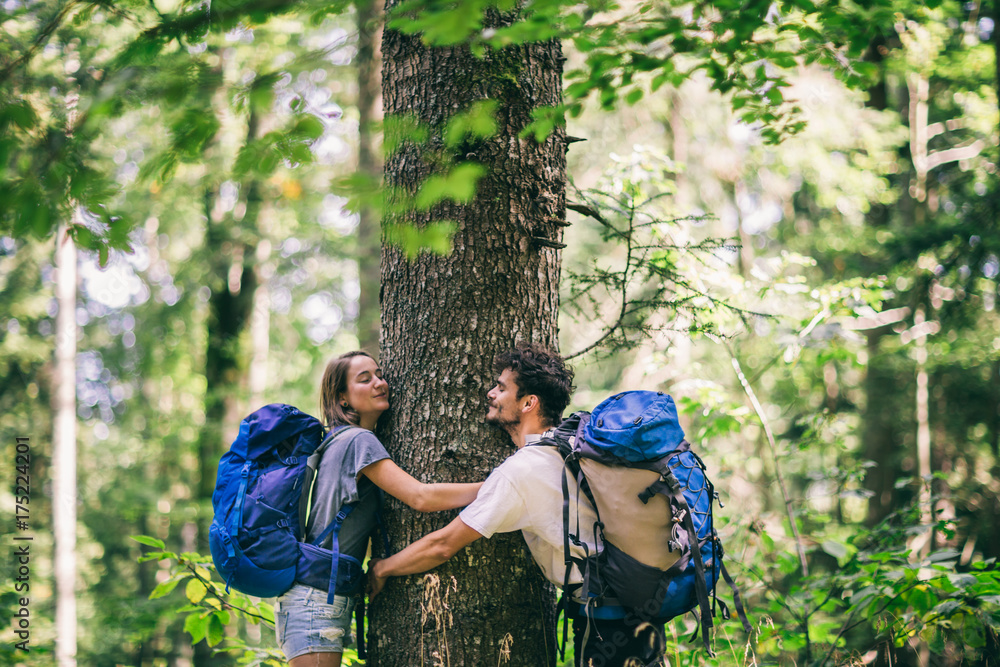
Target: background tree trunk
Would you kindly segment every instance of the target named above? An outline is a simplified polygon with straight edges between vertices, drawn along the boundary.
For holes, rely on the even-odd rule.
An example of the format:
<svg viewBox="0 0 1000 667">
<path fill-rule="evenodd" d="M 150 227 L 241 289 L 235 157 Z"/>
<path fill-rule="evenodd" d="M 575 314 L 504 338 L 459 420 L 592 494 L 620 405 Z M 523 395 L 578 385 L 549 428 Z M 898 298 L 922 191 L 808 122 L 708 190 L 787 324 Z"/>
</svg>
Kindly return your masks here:
<svg viewBox="0 0 1000 667">
<path fill-rule="evenodd" d="M 995 82 L 997 90 L 998 109 L 1000 109 L 1000 0 L 993 0 L 993 12 L 994 26 L 992 34 L 992 38 L 995 52 L 995 58 L 996 78 Z"/>
<path fill-rule="evenodd" d="M 205 423 L 201 430 L 199 441 L 200 480 L 197 499 L 205 512 L 210 513 L 219 458 L 234 438 L 246 406 L 245 383 L 248 379 L 248 367 L 255 361 L 266 365 L 266 356 L 261 362 L 259 350 L 253 355 L 254 346 L 267 345 L 267 320 L 254 323 L 255 307 L 267 309 L 255 299 L 260 277 L 256 265 L 260 239 L 258 223 L 263 205 L 260 182 L 249 177 L 240 188 L 245 207 L 242 217 L 234 213 L 234 220 L 223 220 L 226 214 L 217 207 L 218 192 L 208 188 L 205 195 L 206 230 L 205 245 L 211 254 L 211 266 L 207 324 Z M 224 653 L 217 654 L 204 641 L 194 645 L 194 664 L 198 667 L 216 667 L 233 664 L 233 657 Z M 203 552 L 207 550 L 208 530 L 200 531 L 189 524 L 182 529 L 182 543 L 200 541 L 191 547 Z M 252 110 L 248 119 L 247 142 L 258 137 L 259 116 Z M 251 341 L 241 340 L 249 332 Z"/>
<path fill-rule="evenodd" d="M 379 45 L 384 4 L 382 0 L 356 0 L 356 14 L 359 33 L 357 61 L 359 129 L 358 171 L 374 179 L 380 178 L 382 167 L 381 160 L 375 147 L 376 125 L 381 119 L 381 53 Z M 380 245 L 379 220 L 371 207 L 365 206 L 359 211 L 358 242 L 357 256 L 360 292 L 358 302 L 357 327 L 359 346 L 374 355 L 378 356 L 380 333 Z"/>
<path fill-rule="evenodd" d="M 53 435 L 53 460 L 59 464 L 52 466 L 53 482 L 53 497 L 54 569 L 56 592 L 55 628 L 56 632 L 56 663 L 61 667 L 75 667 L 77 651 L 76 577 L 76 504 L 77 500 L 76 427 L 76 363 L 77 341 L 76 309 L 77 287 L 77 254 L 75 244 L 63 227 L 57 237 L 55 264 L 57 269 L 56 296 L 58 307 L 56 322 L 54 387 L 52 392 L 54 420 Z"/>
<path fill-rule="evenodd" d="M 880 349 L 881 332 L 868 332 L 867 340 L 868 358 L 864 384 L 866 396 L 866 406 L 862 414 L 861 438 L 864 458 L 877 464 L 870 469 L 865 477 L 865 488 L 873 494 L 869 497 L 867 522 L 869 526 L 875 526 L 898 506 L 898 492 L 895 487 L 895 482 L 900 473 L 898 462 L 900 448 L 899 437 L 895 427 L 897 421 L 892 410 L 886 409 L 885 404 L 895 400 L 897 378 L 884 353 Z"/>
<path fill-rule="evenodd" d="M 440 205 L 427 214 L 410 216 L 419 223 L 437 219 L 458 221 L 453 252 L 447 256 L 424 254 L 409 262 L 394 246 L 382 245 L 382 364 L 392 390 L 392 412 L 383 440 L 400 465 L 423 481 L 470 481 L 482 479 L 514 449 L 507 436 L 483 424 L 486 393 L 493 383 L 493 355 L 521 340 L 533 340 L 556 348 L 560 256 L 558 250 L 533 244 L 532 235 L 559 241 L 562 229 L 546 218 L 565 219 L 565 133 L 560 127 L 543 144 L 517 137 L 535 107 L 558 104 L 561 97 L 561 49 L 555 42 L 489 52 L 480 60 L 463 48 L 425 48 L 417 39 L 386 29 L 383 39 L 383 92 L 386 115 L 412 113 L 431 128 L 430 146 L 441 149 L 440 133 L 449 117 L 480 98 L 496 99 L 498 132 L 493 138 L 464 148 L 453 158 L 479 161 L 489 169 L 470 205 Z M 554 592 L 531 559 L 519 532 L 478 541 L 432 573 L 441 579 L 439 589 L 420 576 L 392 580 L 376 602 L 371 629 L 371 664 L 379 666 L 429 664 L 496 665 L 506 636 L 510 635 L 510 665 L 554 665 Z M 452 520 L 454 512 L 419 515 L 390 500 L 387 524 L 394 551 Z M 410 145 L 386 159 L 386 184 L 412 191 L 432 171 L 423 149 Z M 442 616 L 431 614 L 434 595 L 448 606 Z"/>
</svg>

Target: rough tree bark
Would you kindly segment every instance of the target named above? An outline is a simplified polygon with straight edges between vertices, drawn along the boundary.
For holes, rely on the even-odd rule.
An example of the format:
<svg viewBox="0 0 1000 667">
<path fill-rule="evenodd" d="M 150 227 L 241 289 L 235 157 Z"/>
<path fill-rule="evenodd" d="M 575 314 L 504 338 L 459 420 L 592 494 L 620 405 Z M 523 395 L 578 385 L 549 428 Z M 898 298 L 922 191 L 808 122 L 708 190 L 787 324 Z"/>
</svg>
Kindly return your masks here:
<svg viewBox="0 0 1000 667">
<path fill-rule="evenodd" d="M 382 244 L 382 364 L 392 390 L 392 409 L 383 440 L 399 465 L 424 481 L 478 481 L 514 450 L 507 436 L 483 424 L 485 395 L 495 377 L 491 368 L 493 356 L 523 338 L 556 347 L 560 253 L 531 237 L 561 241 L 561 227 L 553 221 L 565 219 L 565 132 L 560 128 L 541 144 L 517 137 L 534 108 L 561 102 L 561 46 L 554 42 L 490 51 L 480 60 L 463 47 L 427 49 L 417 40 L 386 28 L 383 40 L 383 97 L 386 116 L 411 113 L 431 129 L 430 149 L 409 145 L 386 159 L 385 183 L 411 191 L 433 170 L 427 151 L 442 151 L 441 131 L 448 118 L 480 99 L 496 99 L 498 132 L 493 138 L 462 147 L 453 158 L 478 161 L 489 169 L 469 205 L 446 204 L 411 218 L 419 223 L 445 219 L 459 222 L 449 256 L 423 254 L 409 262 L 397 248 Z M 376 601 L 370 635 L 370 663 L 379 667 L 424 665 L 497 665 L 506 646 L 510 665 L 554 665 L 554 593 L 530 558 L 519 532 L 480 540 L 432 573 L 440 579 L 439 589 L 422 576 L 394 579 Z M 453 511 L 421 516 L 390 500 L 387 526 L 394 551 L 453 519 Z M 435 615 L 435 596 L 448 607 Z"/>
</svg>

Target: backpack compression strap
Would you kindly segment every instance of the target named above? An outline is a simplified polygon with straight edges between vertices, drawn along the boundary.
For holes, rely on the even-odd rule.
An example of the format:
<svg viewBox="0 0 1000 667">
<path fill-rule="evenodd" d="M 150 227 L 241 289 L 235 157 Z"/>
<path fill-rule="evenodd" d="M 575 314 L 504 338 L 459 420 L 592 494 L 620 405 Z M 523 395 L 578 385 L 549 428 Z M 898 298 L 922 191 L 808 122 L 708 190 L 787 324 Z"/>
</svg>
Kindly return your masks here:
<svg viewBox="0 0 1000 667">
<path fill-rule="evenodd" d="M 710 645 L 710 633 L 713 623 L 707 585 L 705 579 L 705 567 L 702 556 L 699 538 L 693 523 L 691 511 L 682 493 L 680 484 L 668 466 L 662 474 L 670 489 L 671 496 L 681 509 L 683 513 L 682 524 L 688 533 L 690 547 L 695 566 L 695 587 L 699 605 L 704 645 L 709 656 L 715 657 Z M 717 564 L 713 562 L 713 569 Z M 715 537 L 710 535 L 709 540 Z"/>
<path fill-rule="evenodd" d="M 338 535 L 343 522 L 357 505 L 352 503 L 343 506 L 331 523 L 312 543 L 318 547 L 326 538 L 332 534 L 331 553 L 331 572 L 328 589 L 327 604 L 332 605 L 336 589 L 337 579 L 339 564 L 339 544 Z"/>
<path fill-rule="evenodd" d="M 752 632 L 752 628 L 747 617 L 743 603 L 738 589 L 734 581 L 725 566 L 724 562 L 721 562 L 721 572 L 724 579 L 731 589 L 733 594 L 734 605 L 745 632 L 749 634 Z"/>
<path fill-rule="evenodd" d="M 227 552 L 227 567 L 236 560 L 234 545 L 242 518 L 242 510 L 250 475 L 255 466 L 254 461 L 246 461 L 241 470 L 241 479 L 236 501 L 231 512 L 228 524 L 226 528 L 226 538 L 224 542 Z M 229 592 L 232 579 L 236 576 L 236 569 L 234 568 L 226 582 L 226 592 Z"/>
</svg>

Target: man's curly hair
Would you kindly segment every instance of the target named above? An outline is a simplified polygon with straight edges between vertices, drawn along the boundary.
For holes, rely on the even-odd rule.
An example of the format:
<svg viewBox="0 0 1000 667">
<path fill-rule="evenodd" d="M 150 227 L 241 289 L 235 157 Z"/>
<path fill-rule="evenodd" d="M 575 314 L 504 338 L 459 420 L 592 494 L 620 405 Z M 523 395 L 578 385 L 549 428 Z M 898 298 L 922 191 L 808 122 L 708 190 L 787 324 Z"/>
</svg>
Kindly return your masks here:
<svg viewBox="0 0 1000 667">
<path fill-rule="evenodd" d="M 498 375 L 508 368 L 515 374 L 518 389 L 517 399 L 530 395 L 537 395 L 541 405 L 541 415 L 546 422 L 546 426 L 557 426 L 575 388 L 573 385 L 574 371 L 565 363 L 560 355 L 537 343 L 519 342 L 514 349 L 508 350 L 497 355 L 494 361 L 494 370 Z"/>
</svg>

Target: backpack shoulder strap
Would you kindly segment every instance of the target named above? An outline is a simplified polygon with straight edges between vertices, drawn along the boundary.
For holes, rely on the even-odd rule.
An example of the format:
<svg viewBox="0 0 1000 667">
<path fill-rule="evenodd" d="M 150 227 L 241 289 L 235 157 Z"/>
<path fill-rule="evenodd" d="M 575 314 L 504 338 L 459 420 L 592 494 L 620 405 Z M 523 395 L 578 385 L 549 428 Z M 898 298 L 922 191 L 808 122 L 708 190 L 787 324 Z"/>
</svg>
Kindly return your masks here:
<svg viewBox="0 0 1000 667">
<path fill-rule="evenodd" d="M 354 433 L 363 429 L 352 426 L 340 426 L 331 430 L 321 443 L 308 458 L 302 479 L 302 491 L 300 497 L 298 517 L 299 521 L 299 531 L 300 539 L 304 539 L 310 511 L 316 474 L 325 451 L 330 447 L 334 440 L 341 437 L 345 434 Z"/>
</svg>

